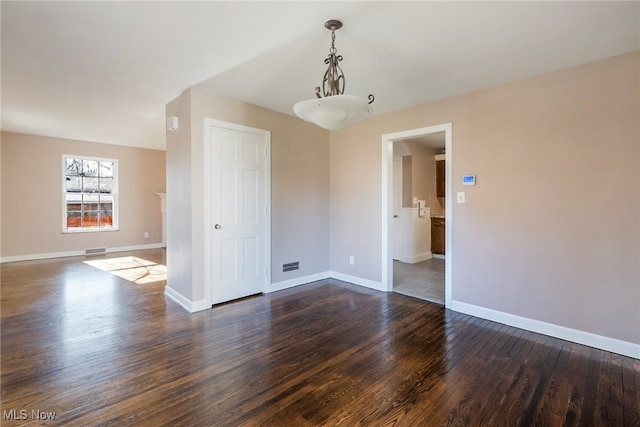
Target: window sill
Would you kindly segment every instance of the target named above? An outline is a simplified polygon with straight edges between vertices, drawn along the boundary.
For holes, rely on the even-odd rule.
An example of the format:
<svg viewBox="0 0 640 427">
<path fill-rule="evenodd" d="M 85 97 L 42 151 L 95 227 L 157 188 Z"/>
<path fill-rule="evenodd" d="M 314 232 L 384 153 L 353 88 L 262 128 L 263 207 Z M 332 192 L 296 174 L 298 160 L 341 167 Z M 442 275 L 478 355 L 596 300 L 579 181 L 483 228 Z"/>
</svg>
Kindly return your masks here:
<svg viewBox="0 0 640 427">
<path fill-rule="evenodd" d="M 87 233 L 108 232 L 119 231 L 119 228 L 97 228 L 93 229 L 91 228 L 88 228 L 84 229 L 74 229 L 72 230 L 66 229 L 62 231 L 62 234 L 78 234 Z"/>
</svg>

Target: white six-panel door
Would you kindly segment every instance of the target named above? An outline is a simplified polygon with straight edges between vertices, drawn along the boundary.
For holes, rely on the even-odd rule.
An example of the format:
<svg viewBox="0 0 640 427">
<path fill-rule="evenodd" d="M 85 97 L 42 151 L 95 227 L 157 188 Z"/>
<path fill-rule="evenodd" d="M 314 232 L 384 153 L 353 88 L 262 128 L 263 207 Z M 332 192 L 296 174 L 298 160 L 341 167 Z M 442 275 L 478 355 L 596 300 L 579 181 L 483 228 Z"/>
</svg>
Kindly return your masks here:
<svg viewBox="0 0 640 427">
<path fill-rule="evenodd" d="M 209 134 L 210 138 L 209 163 L 211 170 L 211 229 L 209 229 L 211 246 L 211 303 L 215 304 L 263 292 L 267 283 L 267 266 L 266 261 L 268 220 L 266 174 L 267 168 L 267 135 L 211 126 Z"/>
</svg>

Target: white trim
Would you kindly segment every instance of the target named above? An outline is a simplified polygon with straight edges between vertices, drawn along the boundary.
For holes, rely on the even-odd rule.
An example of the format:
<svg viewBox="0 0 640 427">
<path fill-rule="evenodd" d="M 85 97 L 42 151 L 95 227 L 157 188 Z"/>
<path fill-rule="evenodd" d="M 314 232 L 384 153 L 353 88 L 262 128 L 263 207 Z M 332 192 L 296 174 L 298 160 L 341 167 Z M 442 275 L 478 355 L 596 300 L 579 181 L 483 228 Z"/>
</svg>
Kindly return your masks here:
<svg viewBox="0 0 640 427">
<path fill-rule="evenodd" d="M 394 139 L 387 135 L 382 135 L 382 188 L 381 192 L 382 210 L 381 222 L 382 230 L 381 237 L 382 249 L 381 258 L 382 264 L 381 273 L 381 283 L 386 291 L 391 291 L 393 282 L 393 256 L 395 248 L 394 233 L 394 225 L 391 219 L 394 213 L 393 198 L 393 151 Z"/>
<path fill-rule="evenodd" d="M 330 278 L 332 278 L 346 282 L 365 287 L 384 292 L 388 292 L 391 291 L 380 282 L 373 281 L 371 280 L 349 275 L 332 271 L 329 272 Z"/>
<path fill-rule="evenodd" d="M 515 315 L 482 307 L 454 300 L 450 308 L 455 311 L 523 329 L 588 346 L 634 358 L 640 359 L 640 345 L 595 334 L 565 327 Z"/>
<path fill-rule="evenodd" d="M 293 287 L 310 283 L 315 281 L 334 278 L 334 279 L 353 284 L 384 292 L 389 292 L 382 285 L 380 282 L 370 280 L 333 271 L 327 271 L 289 280 L 273 283 L 271 283 L 270 292 L 273 292 Z"/>
<path fill-rule="evenodd" d="M 156 249 L 163 248 L 163 244 L 160 242 L 158 243 L 139 245 L 129 246 L 117 247 L 107 248 L 107 253 L 116 252 L 120 252 L 136 250 L 152 249 Z"/>
<path fill-rule="evenodd" d="M 41 253 L 37 254 L 29 254 L 13 256 L 0 257 L 0 263 L 5 263 L 23 261 L 39 260 L 46 259 L 68 257 L 85 256 L 84 248 L 83 250 L 68 251 L 62 252 Z M 157 243 L 153 244 L 139 245 L 107 248 L 106 253 L 120 252 L 162 248 L 163 247 L 161 243 Z"/>
<path fill-rule="evenodd" d="M 305 285 L 319 280 L 334 279 L 379 291 L 386 292 L 381 283 L 357 277 L 331 271 L 327 271 L 270 284 L 269 289 L 265 294 L 279 291 L 302 285 Z M 193 302 L 166 284 L 165 289 L 165 295 L 171 298 L 191 313 L 211 308 L 211 304 L 208 304 L 205 299 Z"/>
<path fill-rule="evenodd" d="M 438 132 L 445 132 L 445 152 L 446 162 L 445 166 L 446 180 L 446 186 L 445 193 L 446 197 L 445 220 L 447 224 L 453 224 L 453 196 L 452 165 L 453 161 L 452 152 L 452 123 L 449 123 L 382 135 L 382 183 L 381 187 L 382 213 L 382 233 L 381 237 L 382 245 L 382 270 L 381 285 L 383 291 L 391 291 L 393 283 L 393 246 L 393 224 L 392 217 L 393 213 L 392 198 L 393 190 L 392 186 L 393 158 L 393 145 L 394 141 L 407 139 Z M 452 227 L 445 227 L 445 244 L 446 248 L 445 261 L 445 307 L 449 308 L 452 303 L 453 278 L 452 273 L 453 258 L 452 253 Z"/>
<path fill-rule="evenodd" d="M 55 252 L 48 253 L 30 254 L 11 256 L 0 257 L 0 263 L 5 263 L 38 260 L 49 259 L 67 257 L 84 256 L 85 254 L 84 250 L 79 250 L 75 251 Z"/>
<path fill-rule="evenodd" d="M 184 308 L 189 312 L 192 313 L 191 306 L 192 305 L 191 301 L 175 290 L 168 285 L 166 285 L 164 294 L 176 302 Z"/>
<path fill-rule="evenodd" d="M 390 203 L 392 203 L 392 217 L 397 220 L 390 220 L 394 223 L 394 227 L 401 228 L 402 219 L 403 202 L 402 198 L 403 196 L 404 176 L 403 157 L 393 157 L 391 163 L 391 168 L 390 172 L 392 179 L 391 188 Z M 404 245 L 404 240 L 401 233 L 395 234 L 395 232 L 391 244 L 392 249 L 391 252 L 391 257 L 394 258 L 401 256 L 397 252 L 401 253 Z M 396 163 L 398 166 L 399 174 L 400 200 L 398 201 L 394 200 L 396 188 L 395 187 L 393 181 L 396 175 Z M 406 148 L 406 143 L 401 145 Z"/>
<path fill-rule="evenodd" d="M 305 276 L 287 280 L 273 283 L 270 284 L 269 288 L 268 293 L 274 292 L 290 288 L 301 285 L 307 284 L 315 281 L 327 279 L 331 277 L 331 273 L 327 271 L 323 272 Z"/>
<path fill-rule="evenodd" d="M 206 300 L 202 299 L 204 300 L 200 300 L 192 302 L 191 309 L 191 313 L 205 310 L 211 308 L 211 304 L 207 304 Z"/>
<path fill-rule="evenodd" d="M 266 130 L 204 117 L 203 123 L 204 129 L 203 151 L 204 155 L 203 164 L 203 184 L 204 228 L 205 232 L 203 253 L 205 262 L 204 281 L 205 308 L 211 307 L 213 300 L 211 289 L 212 279 L 211 262 L 211 247 L 212 243 L 210 230 L 211 232 L 213 225 L 211 213 L 211 148 L 210 144 L 212 133 L 211 128 L 213 127 L 254 134 L 264 137 L 266 150 L 265 155 L 265 202 L 266 206 L 265 219 L 265 270 L 263 292 L 267 293 L 269 288 L 271 273 L 271 170 L 271 132 Z"/>
<path fill-rule="evenodd" d="M 190 313 L 204 310 L 211 307 L 210 304 L 208 307 L 204 300 L 201 300 L 193 302 L 177 291 L 170 287 L 171 286 L 166 285 L 164 294 L 168 297 L 173 300 L 181 306 Z"/>
<path fill-rule="evenodd" d="M 73 233 L 84 233 L 114 231 L 119 231 L 119 169 L 119 159 L 78 155 L 62 154 L 62 180 L 61 184 L 62 202 L 62 234 Z M 85 160 L 113 162 L 113 172 L 112 191 L 110 194 L 112 198 L 112 227 L 104 228 L 92 228 L 68 229 L 67 226 L 66 171 L 66 158 Z"/>
<path fill-rule="evenodd" d="M 433 254 L 432 257 L 434 258 L 441 259 L 445 260 L 446 259 L 445 255 L 439 254 Z"/>
<path fill-rule="evenodd" d="M 432 258 L 433 257 L 432 252 L 427 252 L 419 254 L 410 257 L 402 256 L 398 259 L 400 261 L 406 263 L 413 264 L 427 260 Z"/>
<path fill-rule="evenodd" d="M 444 154 L 436 154 L 435 156 L 435 160 L 437 161 L 446 160 L 446 155 Z"/>
<path fill-rule="evenodd" d="M 61 232 L 63 234 L 75 234 L 90 233 L 109 232 L 120 231 L 120 229 L 118 228 L 99 228 L 95 228 L 73 229 L 68 229 Z M 66 211 L 65 214 L 66 216 Z"/>
<path fill-rule="evenodd" d="M 453 301 L 452 297 L 453 293 L 453 243 L 453 194 L 453 172 L 452 123 L 446 125 L 445 138 L 445 173 L 446 177 L 445 188 L 445 224 L 449 225 L 445 227 L 445 307 L 450 307 Z"/>
</svg>

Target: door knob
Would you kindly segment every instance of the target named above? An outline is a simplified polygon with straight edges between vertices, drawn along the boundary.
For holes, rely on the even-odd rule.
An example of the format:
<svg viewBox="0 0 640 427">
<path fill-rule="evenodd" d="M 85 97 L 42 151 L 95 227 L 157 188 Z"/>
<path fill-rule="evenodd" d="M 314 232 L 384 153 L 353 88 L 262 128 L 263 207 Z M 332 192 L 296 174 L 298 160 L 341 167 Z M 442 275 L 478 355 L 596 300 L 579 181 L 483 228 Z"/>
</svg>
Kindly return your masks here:
<svg viewBox="0 0 640 427">
<path fill-rule="evenodd" d="M 393 218 L 398 218 L 398 215 L 393 215 Z"/>
<path fill-rule="evenodd" d="M 221 225 L 219 224 L 215 224 L 214 228 L 217 229 L 221 229 Z"/>
</svg>

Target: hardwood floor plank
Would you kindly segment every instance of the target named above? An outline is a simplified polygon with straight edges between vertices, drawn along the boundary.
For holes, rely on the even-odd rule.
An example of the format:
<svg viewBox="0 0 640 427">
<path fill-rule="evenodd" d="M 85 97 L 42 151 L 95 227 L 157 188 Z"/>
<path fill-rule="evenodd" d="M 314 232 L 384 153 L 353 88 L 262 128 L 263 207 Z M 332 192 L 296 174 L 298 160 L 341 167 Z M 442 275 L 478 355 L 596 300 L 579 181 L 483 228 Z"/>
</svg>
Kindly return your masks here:
<svg viewBox="0 0 640 427">
<path fill-rule="evenodd" d="M 546 361 L 541 368 L 542 373 L 548 373 L 547 386 L 544 397 L 540 400 L 536 412 L 532 425 L 539 426 L 553 426 L 562 425 L 562 417 L 557 415 L 556 407 L 561 400 L 560 393 L 563 380 L 562 375 L 557 374 L 565 371 L 570 351 L 569 350 L 571 343 L 554 339 L 550 337 L 546 337 L 546 344 L 552 349 L 549 353 Z"/>
<path fill-rule="evenodd" d="M 598 388 L 599 374 L 598 376 L 601 360 L 601 351 L 594 349 L 590 349 L 589 354 L 589 359 L 585 376 L 585 382 L 579 425 L 585 425 L 585 423 L 598 424 L 603 420 L 596 417 L 597 392 Z"/>
<path fill-rule="evenodd" d="M 495 370 L 493 364 L 502 348 L 509 342 L 509 327 L 493 323 L 489 323 L 484 327 L 484 331 L 476 337 L 485 343 L 480 347 L 476 341 L 473 348 L 477 348 L 477 352 L 469 351 L 469 357 L 461 364 L 456 367 L 456 375 L 451 377 L 451 381 L 458 382 L 461 386 L 449 391 L 447 395 L 447 400 L 440 403 L 436 408 L 441 408 L 440 412 L 436 411 L 430 416 L 435 418 L 446 417 L 448 425 L 466 425 L 470 422 L 469 413 L 481 419 L 485 416 L 484 408 L 489 402 L 483 399 L 478 399 L 478 395 L 482 392 L 487 377 L 492 377 Z"/>
<path fill-rule="evenodd" d="M 532 395 L 531 402 L 522 418 L 522 425 L 541 426 L 546 426 L 550 425 L 552 421 L 551 410 L 552 405 L 557 395 L 558 388 L 554 378 L 553 371 L 562 348 L 562 344 L 557 345 L 553 345 L 554 341 L 549 337 L 540 335 L 536 341 L 539 357 L 532 357 L 531 367 L 534 371 L 538 380 L 535 390 Z"/>
<path fill-rule="evenodd" d="M 413 406 L 422 392 L 422 386 L 429 382 L 424 366 L 439 363 L 440 354 L 429 350 L 425 345 L 442 345 L 444 338 L 441 333 L 441 324 L 430 331 L 420 330 L 411 337 L 397 336 L 398 343 L 404 343 L 396 346 L 384 345 L 385 349 L 394 349 L 383 354 L 387 369 L 375 373 L 365 368 L 376 362 L 375 358 L 381 356 L 371 353 L 372 361 L 364 360 L 363 368 L 359 375 L 362 379 L 363 387 L 359 387 L 359 391 L 352 396 L 356 403 L 366 399 L 375 399 L 381 401 L 377 408 L 369 408 L 362 413 L 344 411 L 349 405 L 335 405 L 325 408 L 327 417 L 324 421 L 333 421 L 355 419 L 364 424 L 375 421 L 379 422 L 389 418 L 397 419 L 400 414 L 396 413 L 396 408 L 404 408 L 404 412 Z"/>
<path fill-rule="evenodd" d="M 621 356 L 622 384 L 622 388 L 623 396 L 622 401 L 623 425 L 628 426 L 640 426 L 640 361 Z"/>
<path fill-rule="evenodd" d="M 163 294 L 165 281 L 138 284 L 84 262 L 84 257 L 0 265 L 0 380 L 3 416 L 2 425 L 39 425 L 42 421 L 11 419 L 20 410 L 56 411 L 56 418 L 47 425 L 84 426 L 102 425 L 331 426 L 372 425 L 381 426 L 450 425 L 470 426 L 639 425 L 640 361 L 447 310 L 441 306 L 394 293 L 382 293 L 331 279 L 226 304 L 191 315 Z M 121 255 L 135 256 L 138 263 L 164 263 L 164 250 L 153 250 Z M 113 263 L 121 254 L 100 258 Z"/>
<path fill-rule="evenodd" d="M 445 419 L 450 423 L 452 415 L 458 414 L 459 400 L 464 396 L 468 395 L 469 383 L 474 381 L 480 372 L 477 368 L 478 361 L 485 345 L 501 341 L 498 337 L 507 337 L 510 330 L 507 326 L 479 319 L 466 318 L 471 321 L 469 327 L 473 333 L 465 337 L 457 351 L 452 351 L 464 357 L 451 359 L 445 363 L 444 379 L 441 375 L 434 386 L 424 398 L 433 403 L 419 412 L 414 410 L 415 414 L 409 414 L 405 417 L 408 424 L 429 422 L 430 420 Z M 481 340 L 484 345 L 477 345 Z"/>
</svg>

